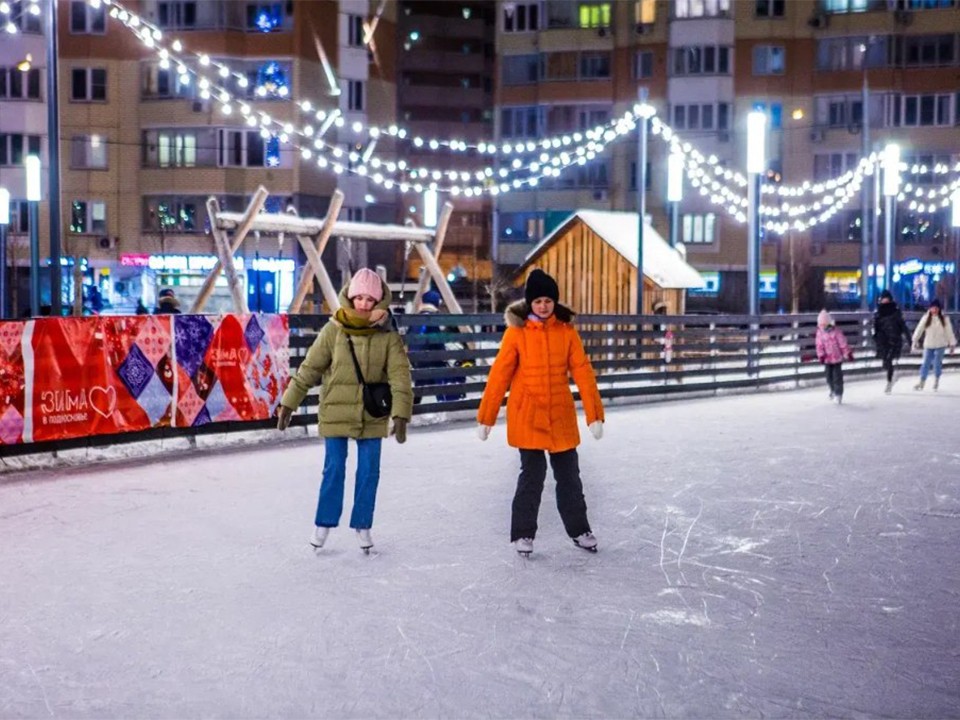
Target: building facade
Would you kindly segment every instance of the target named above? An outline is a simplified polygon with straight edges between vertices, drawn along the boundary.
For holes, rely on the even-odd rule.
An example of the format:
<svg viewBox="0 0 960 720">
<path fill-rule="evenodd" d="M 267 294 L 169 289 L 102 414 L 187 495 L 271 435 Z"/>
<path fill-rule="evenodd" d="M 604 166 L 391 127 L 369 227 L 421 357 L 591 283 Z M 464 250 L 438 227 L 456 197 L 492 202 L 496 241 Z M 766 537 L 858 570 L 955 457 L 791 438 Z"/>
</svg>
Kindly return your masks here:
<svg viewBox="0 0 960 720">
<path fill-rule="evenodd" d="M 173 287 L 188 306 L 215 256 L 205 202 L 213 194 L 225 210 L 242 211 L 259 185 L 270 191 L 267 208 L 280 213 L 291 208 L 302 216 L 323 216 L 337 186 L 346 194 L 341 219 L 395 222 L 398 215 L 397 196 L 380 188 L 375 194 L 368 179 L 345 172 L 339 176 L 273 133 L 249 126 L 238 109 L 241 102 L 279 121 L 321 129 L 322 119 L 338 109 L 342 119 L 326 128 L 322 139 L 342 154 L 345 168 L 368 149 L 368 135 L 352 130 L 355 123 L 385 127 L 396 122 L 395 5 L 368 0 L 259 2 L 222 0 L 139 0 L 126 6 L 183 44 L 183 64 L 198 73 L 182 73 L 108 14 L 109 7 L 80 0 L 59 0 L 59 85 L 64 305 L 70 303 L 77 286 L 84 284 L 88 307 L 132 311 L 138 301 L 150 308 L 160 287 Z M 19 33 L 7 34 L 0 46 L 0 183 L 15 199 L 8 258 L 19 311 L 25 307 L 29 252 L 23 155 L 39 151 L 44 169 L 48 167 L 44 23 L 23 3 L 11 3 Z M 249 237 L 240 252 L 250 308 L 271 311 L 284 307 L 293 293 L 295 269 L 304 262 L 295 238 Z M 323 261 L 334 271 L 393 261 L 394 249 L 331 243 Z M 237 104 L 229 113 L 203 90 L 202 77 L 226 87 Z M 47 202 L 40 206 L 40 257 L 50 257 Z M 225 308 L 229 294 L 220 286 L 207 309 Z M 391 138 L 381 139 L 377 152 L 396 155 Z M 383 41 L 375 62 L 367 43 L 372 36 Z M 24 73 L 15 66 L 30 54 L 33 68 Z M 42 290 L 42 302 L 50 303 L 48 283 Z M 309 115 L 301 103 L 310 100 Z"/>
<path fill-rule="evenodd" d="M 643 91 L 661 119 L 719 168 L 745 172 L 747 114 L 762 109 L 767 116 L 767 184 L 790 186 L 827 181 L 856 168 L 860 158 L 897 142 L 907 166 L 903 188 L 937 191 L 956 177 L 960 150 L 960 14 L 955 0 L 633 0 L 626 2 L 545 1 L 500 3 L 497 17 L 496 133 L 498 142 L 531 139 L 585 130 L 623 114 Z M 764 311 L 859 306 L 863 204 L 859 195 L 828 221 L 804 230 L 763 234 L 760 294 Z M 495 204 L 495 258 L 502 264 L 516 264 L 571 211 L 581 208 L 637 209 L 637 138 L 631 133 L 595 161 L 528 189 L 499 196 Z M 747 227 L 687 184 L 679 210 L 677 234 L 691 263 L 707 277 L 707 288 L 689 299 L 688 308 L 746 310 Z M 910 195 L 896 204 L 893 285 L 906 305 L 923 304 L 935 294 L 951 298 L 960 248 L 950 232 L 948 207 L 912 209 Z M 666 210 L 666 144 L 652 136 L 648 144 L 646 208 L 666 238 L 670 219 Z M 865 179 L 869 246 L 879 239 L 878 263 L 883 264 L 884 217 L 876 218 L 873 179 Z"/>
</svg>

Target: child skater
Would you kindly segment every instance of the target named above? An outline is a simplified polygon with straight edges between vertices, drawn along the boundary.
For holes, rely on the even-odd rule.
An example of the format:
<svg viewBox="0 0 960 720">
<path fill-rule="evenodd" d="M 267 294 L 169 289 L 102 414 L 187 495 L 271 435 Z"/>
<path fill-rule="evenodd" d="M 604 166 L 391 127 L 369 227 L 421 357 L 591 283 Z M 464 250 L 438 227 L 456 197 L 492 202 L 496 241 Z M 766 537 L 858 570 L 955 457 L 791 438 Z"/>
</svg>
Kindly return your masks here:
<svg viewBox="0 0 960 720">
<path fill-rule="evenodd" d="M 843 389 L 843 381 L 842 364 L 844 360 L 852 360 L 853 356 L 842 330 L 836 327 L 835 321 L 825 309 L 819 313 L 817 322 L 816 343 L 817 357 L 824 366 L 831 399 L 835 399 L 838 405 L 842 403 Z"/>
<path fill-rule="evenodd" d="M 325 443 L 324 467 L 311 543 L 317 550 L 325 544 L 330 529 L 339 525 L 343 505 L 348 439 L 354 439 L 359 454 L 350 527 L 355 530 L 361 550 L 368 553 L 374 544 L 370 534 L 380 473 L 381 442 L 387 436 L 388 416 L 393 418 L 393 432 L 398 443 L 405 443 L 407 423 L 412 414 L 412 387 L 409 361 L 400 337 L 392 325 L 390 311 L 391 291 L 374 271 L 362 267 L 339 295 L 340 307 L 318 335 L 285 392 L 278 410 L 278 429 L 282 431 L 289 425 L 293 412 L 301 403 L 311 388 L 322 383 L 319 411 L 319 432 Z M 382 416 L 371 415 L 364 403 L 363 383 L 389 383 L 392 399 L 390 412 Z"/>
<path fill-rule="evenodd" d="M 919 352 L 922 344 L 923 357 L 918 383 L 914 386 L 914 390 L 923 390 L 931 368 L 934 373 L 933 391 L 938 391 L 944 354 L 948 347 L 952 352 L 957 343 L 950 319 L 944 315 L 940 301 L 935 298 L 931 303 L 928 310 L 918 324 L 912 338 L 912 349 Z"/>
<path fill-rule="evenodd" d="M 602 437 L 604 412 L 594 373 L 579 336 L 572 324 L 574 312 L 559 303 L 559 289 L 554 279 L 540 269 L 534 269 L 527 278 L 523 300 L 510 304 L 505 313 L 506 329 L 495 361 L 491 369 L 478 413 L 478 433 L 481 440 L 486 440 L 497 418 L 504 395 L 510 389 L 507 407 L 507 441 L 520 451 L 521 469 L 512 506 L 511 539 L 518 553 L 527 557 L 532 551 L 547 466 L 546 450 L 556 481 L 556 501 L 565 531 L 578 547 L 596 553 L 597 541 L 590 528 L 579 470 L 577 448 L 580 441 L 575 406 L 569 383 L 570 375 L 578 387 L 590 431 L 598 441 Z"/>
</svg>

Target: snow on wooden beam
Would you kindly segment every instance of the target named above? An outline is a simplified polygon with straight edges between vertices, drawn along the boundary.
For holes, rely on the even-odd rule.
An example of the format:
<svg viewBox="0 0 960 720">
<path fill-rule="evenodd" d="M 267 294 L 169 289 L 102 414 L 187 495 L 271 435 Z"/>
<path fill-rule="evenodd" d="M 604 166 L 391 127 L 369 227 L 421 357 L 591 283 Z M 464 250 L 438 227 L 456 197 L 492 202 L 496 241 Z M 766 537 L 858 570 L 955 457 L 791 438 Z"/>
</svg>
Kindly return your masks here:
<svg viewBox="0 0 960 720">
<path fill-rule="evenodd" d="M 362 240 L 382 240 L 405 241 L 417 243 L 428 243 L 434 240 L 434 230 L 427 228 L 344 221 L 337 221 L 332 232 L 332 236 Z M 303 236 L 314 236 L 319 234 L 323 226 L 323 219 L 305 218 L 282 214 L 268 214 L 260 213 L 254 221 L 251 230 L 263 232 L 284 233 Z M 227 212 L 220 212 L 216 219 L 217 227 L 222 230 L 235 230 L 242 221 L 245 213 Z"/>
</svg>

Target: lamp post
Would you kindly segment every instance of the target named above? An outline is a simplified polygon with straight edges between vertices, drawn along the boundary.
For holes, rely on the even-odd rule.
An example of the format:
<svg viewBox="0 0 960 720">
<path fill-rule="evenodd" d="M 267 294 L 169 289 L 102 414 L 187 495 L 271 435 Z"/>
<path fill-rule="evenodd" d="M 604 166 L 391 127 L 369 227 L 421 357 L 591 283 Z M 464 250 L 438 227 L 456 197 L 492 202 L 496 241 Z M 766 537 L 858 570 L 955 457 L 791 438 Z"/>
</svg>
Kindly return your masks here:
<svg viewBox="0 0 960 720">
<path fill-rule="evenodd" d="M 47 130 L 49 174 L 48 180 L 49 200 L 51 314 L 58 317 L 61 313 L 61 284 L 62 278 L 61 255 L 61 208 L 60 185 L 60 132 L 58 94 L 58 0 L 49 0 L 46 4 L 47 34 Z"/>
<path fill-rule="evenodd" d="M 29 212 L 30 264 L 30 297 L 31 315 L 36 318 L 40 313 L 40 276 L 39 243 L 39 204 L 41 197 L 41 165 L 40 158 L 35 155 L 28 155 L 25 161 L 27 185 L 27 196 Z"/>
<path fill-rule="evenodd" d="M 873 285 L 870 281 L 868 275 L 868 268 L 870 261 L 870 240 L 871 228 L 870 199 L 870 186 L 864 182 L 861 191 L 861 300 L 860 304 L 861 310 L 866 311 L 870 306 L 870 293 Z M 867 55 L 872 38 L 866 43 L 861 44 L 862 86 L 862 117 L 861 121 L 862 131 L 862 157 L 867 158 L 870 151 L 870 131 L 868 69 Z"/>
<path fill-rule="evenodd" d="M 761 199 L 761 180 L 766 164 L 765 150 L 766 138 L 766 114 L 761 111 L 751 111 L 747 119 L 747 160 L 748 182 L 748 242 L 747 253 L 748 275 L 748 314 L 759 315 L 760 228 L 759 214 Z"/>
<path fill-rule="evenodd" d="M 883 288 L 887 290 L 891 288 L 893 275 L 892 268 L 893 263 L 894 223 L 894 200 L 899 193 L 900 179 L 900 146 L 894 143 L 890 143 L 885 147 L 883 161 L 883 193 L 885 201 L 885 243 Z"/>
<path fill-rule="evenodd" d="M 670 209 L 669 241 L 671 247 L 676 248 L 678 240 L 678 218 L 679 204 L 682 200 L 683 192 L 683 175 L 684 163 L 682 154 L 675 149 L 670 155 L 668 159 L 667 198 Z"/>
<path fill-rule="evenodd" d="M 956 313 L 960 308 L 960 189 L 956 189 L 952 196 L 952 203 L 951 224 L 953 228 L 955 247 L 954 291 L 954 301 L 953 308 Z"/>
<path fill-rule="evenodd" d="M 636 313 L 641 316 L 644 311 L 643 299 L 644 289 L 643 256 L 646 207 L 645 195 L 647 175 L 648 125 L 649 108 L 647 104 L 648 90 L 641 86 L 638 90 L 639 109 L 638 126 L 638 147 L 636 177 L 637 185 L 638 230 L 637 265 Z"/>
<path fill-rule="evenodd" d="M 7 263 L 6 256 L 7 234 L 7 229 L 10 219 L 10 192 L 5 188 L 0 187 L 0 320 L 6 319 L 7 315 Z"/>
</svg>

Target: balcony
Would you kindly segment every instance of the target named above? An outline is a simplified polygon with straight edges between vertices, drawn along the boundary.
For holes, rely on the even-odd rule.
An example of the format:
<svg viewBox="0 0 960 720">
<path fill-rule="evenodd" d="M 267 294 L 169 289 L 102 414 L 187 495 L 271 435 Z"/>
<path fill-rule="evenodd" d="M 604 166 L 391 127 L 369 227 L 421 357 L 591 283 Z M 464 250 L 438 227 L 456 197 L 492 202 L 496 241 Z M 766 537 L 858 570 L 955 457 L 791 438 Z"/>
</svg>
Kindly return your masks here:
<svg viewBox="0 0 960 720">
<path fill-rule="evenodd" d="M 481 88 L 473 88 L 405 85 L 398 89 L 400 104 L 407 107 L 447 107 L 478 108 L 487 107 L 490 103 L 490 95 Z"/>
<path fill-rule="evenodd" d="M 451 74 L 477 74 L 492 73 L 492 63 L 485 58 L 482 53 L 464 53 L 422 50 L 415 50 L 402 53 L 400 57 L 400 66 L 403 71 L 449 72 Z"/>
<path fill-rule="evenodd" d="M 425 37 L 438 36 L 450 39 L 459 39 L 482 40 L 493 33 L 492 27 L 488 30 L 485 21 L 479 18 L 466 19 L 453 17 L 418 16 L 406 22 L 406 34 L 416 31 Z"/>
</svg>

